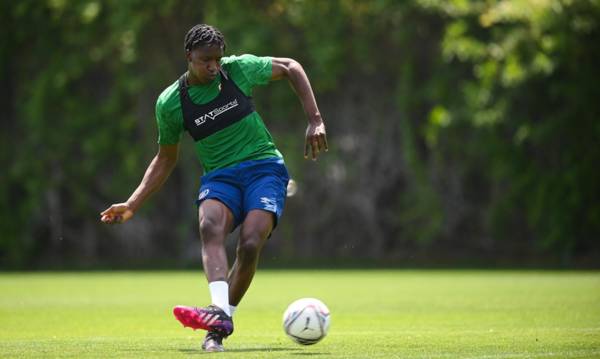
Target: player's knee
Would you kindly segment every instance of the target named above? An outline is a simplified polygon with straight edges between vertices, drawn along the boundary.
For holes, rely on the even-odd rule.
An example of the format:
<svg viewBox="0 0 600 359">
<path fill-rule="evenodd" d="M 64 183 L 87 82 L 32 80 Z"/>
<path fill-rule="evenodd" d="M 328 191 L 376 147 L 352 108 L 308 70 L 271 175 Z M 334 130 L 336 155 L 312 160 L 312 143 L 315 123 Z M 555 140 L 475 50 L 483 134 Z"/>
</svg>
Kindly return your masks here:
<svg viewBox="0 0 600 359">
<path fill-rule="evenodd" d="M 258 232 L 242 233 L 237 249 L 237 256 L 242 260 L 247 260 L 251 261 L 257 258 L 262 247 L 262 238 Z"/>
<path fill-rule="evenodd" d="M 208 216 L 201 218 L 199 222 L 199 228 L 201 237 L 203 241 L 209 241 L 215 238 L 223 237 L 225 229 L 225 226 L 214 219 Z"/>
</svg>

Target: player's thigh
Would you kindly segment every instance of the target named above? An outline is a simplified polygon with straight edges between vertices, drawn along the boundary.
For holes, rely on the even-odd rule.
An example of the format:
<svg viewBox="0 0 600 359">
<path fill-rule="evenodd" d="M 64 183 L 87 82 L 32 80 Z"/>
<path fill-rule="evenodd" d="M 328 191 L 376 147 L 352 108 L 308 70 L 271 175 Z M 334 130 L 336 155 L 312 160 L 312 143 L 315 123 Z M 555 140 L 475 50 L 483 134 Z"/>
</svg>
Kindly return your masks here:
<svg viewBox="0 0 600 359">
<path fill-rule="evenodd" d="M 275 223 L 275 213 L 259 209 L 253 209 L 248 212 L 240 229 L 240 243 L 248 241 L 252 241 L 259 245 L 262 244 L 261 242 L 267 239 L 274 227 Z"/>
<path fill-rule="evenodd" d="M 199 225 L 200 233 L 204 236 L 225 236 L 233 230 L 235 220 L 232 212 L 229 207 L 217 199 L 205 199 L 200 203 L 198 212 L 199 218 Z"/>
</svg>

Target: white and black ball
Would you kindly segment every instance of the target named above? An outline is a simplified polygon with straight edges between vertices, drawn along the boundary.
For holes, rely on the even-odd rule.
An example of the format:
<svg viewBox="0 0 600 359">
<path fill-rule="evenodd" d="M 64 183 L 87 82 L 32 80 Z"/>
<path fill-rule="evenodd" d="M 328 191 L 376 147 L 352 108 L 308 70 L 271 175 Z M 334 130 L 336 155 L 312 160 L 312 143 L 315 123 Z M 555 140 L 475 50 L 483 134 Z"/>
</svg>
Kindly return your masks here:
<svg viewBox="0 0 600 359">
<path fill-rule="evenodd" d="M 314 298 L 303 298 L 297 300 L 290 304 L 284 313 L 283 318 L 283 325 L 285 333 L 293 340 L 298 343 L 304 345 L 309 345 L 317 343 L 327 335 L 330 324 L 330 314 L 329 310 L 325 304 L 319 300 Z"/>
</svg>

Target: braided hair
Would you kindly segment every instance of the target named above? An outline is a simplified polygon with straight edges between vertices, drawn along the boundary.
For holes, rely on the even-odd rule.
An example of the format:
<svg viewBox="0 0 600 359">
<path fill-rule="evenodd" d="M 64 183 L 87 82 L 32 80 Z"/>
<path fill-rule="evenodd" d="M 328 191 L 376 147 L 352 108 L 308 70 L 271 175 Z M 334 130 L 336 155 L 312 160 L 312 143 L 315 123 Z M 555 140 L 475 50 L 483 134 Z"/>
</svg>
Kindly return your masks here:
<svg viewBox="0 0 600 359">
<path fill-rule="evenodd" d="M 207 45 L 212 46 L 217 46 L 224 50 L 226 46 L 224 37 L 220 31 L 214 27 L 206 24 L 198 24 L 191 28 L 186 35 L 184 41 L 184 47 L 185 51 L 191 51 L 198 47 Z"/>
</svg>

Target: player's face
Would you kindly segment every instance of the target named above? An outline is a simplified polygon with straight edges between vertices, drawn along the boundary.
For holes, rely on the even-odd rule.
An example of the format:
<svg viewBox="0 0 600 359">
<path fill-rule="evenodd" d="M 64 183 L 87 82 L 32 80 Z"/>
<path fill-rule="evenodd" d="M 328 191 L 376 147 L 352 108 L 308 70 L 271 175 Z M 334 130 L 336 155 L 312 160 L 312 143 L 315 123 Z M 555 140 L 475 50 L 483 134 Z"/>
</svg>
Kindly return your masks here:
<svg viewBox="0 0 600 359">
<path fill-rule="evenodd" d="M 213 81 L 218 74 L 221 67 L 220 62 L 223 55 L 223 49 L 217 46 L 202 46 L 187 53 L 188 69 L 191 76 L 188 80 L 192 80 L 192 84 L 196 82 L 202 84 L 207 84 Z"/>
</svg>

